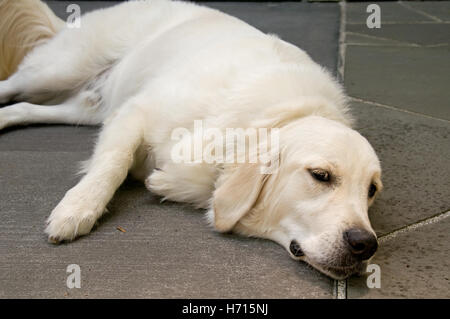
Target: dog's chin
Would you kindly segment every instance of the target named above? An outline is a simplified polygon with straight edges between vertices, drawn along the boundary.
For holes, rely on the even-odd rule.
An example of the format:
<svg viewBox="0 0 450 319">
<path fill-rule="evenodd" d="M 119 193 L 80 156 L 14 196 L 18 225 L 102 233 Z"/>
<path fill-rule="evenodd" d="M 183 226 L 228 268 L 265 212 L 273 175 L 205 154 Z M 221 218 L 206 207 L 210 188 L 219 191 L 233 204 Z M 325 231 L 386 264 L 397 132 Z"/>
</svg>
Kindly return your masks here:
<svg viewBox="0 0 450 319">
<path fill-rule="evenodd" d="M 328 276 L 334 279 L 338 280 L 342 280 L 347 278 L 353 275 L 358 275 L 356 276 L 362 275 L 365 269 L 365 262 L 358 262 L 352 265 L 342 265 L 344 266 L 329 265 L 325 263 L 318 263 L 311 260 L 306 257 L 302 260 L 307 263 L 319 271 Z"/>
</svg>

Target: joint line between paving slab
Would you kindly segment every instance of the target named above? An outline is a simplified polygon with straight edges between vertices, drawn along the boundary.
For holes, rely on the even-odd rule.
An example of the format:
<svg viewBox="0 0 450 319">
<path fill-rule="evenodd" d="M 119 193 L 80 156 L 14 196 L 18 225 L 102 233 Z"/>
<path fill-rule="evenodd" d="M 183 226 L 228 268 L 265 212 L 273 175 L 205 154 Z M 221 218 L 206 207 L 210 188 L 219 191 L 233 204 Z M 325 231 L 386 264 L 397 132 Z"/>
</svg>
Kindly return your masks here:
<svg viewBox="0 0 450 319">
<path fill-rule="evenodd" d="M 371 39 L 381 40 L 385 41 L 389 41 L 409 46 L 420 47 L 420 45 L 415 43 L 409 42 L 398 41 L 398 40 L 387 38 L 378 36 L 368 35 L 363 33 L 355 32 L 347 32 L 347 34 L 352 35 L 356 35 L 364 37 Z"/>
<path fill-rule="evenodd" d="M 436 223 L 450 217 L 450 211 L 446 211 L 425 219 L 409 225 L 403 227 L 393 231 L 389 233 L 379 237 L 379 241 L 380 243 L 385 242 L 396 237 L 400 234 L 406 233 L 420 228 L 424 226 Z"/>
<path fill-rule="evenodd" d="M 345 40 L 346 42 L 346 32 L 345 28 L 346 18 L 346 5 L 345 1 L 341 1 L 339 4 L 340 8 L 340 16 L 341 22 L 340 20 L 339 35 L 339 40 L 338 45 L 339 43 L 338 62 L 338 75 L 339 79 L 343 84 L 344 80 L 344 69 L 345 63 L 346 45 Z"/>
<path fill-rule="evenodd" d="M 386 21 L 384 22 L 382 21 L 381 25 L 401 25 L 420 24 L 450 24 L 450 21 L 443 21 L 439 22 L 435 21 L 410 21 L 400 22 Z M 364 22 L 347 22 L 348 25 L 366 25 L 366 23 Z"/>
<path fill-rule="evenodd" d="M 347 280 L 336 280 L 336 299 L 347 299 Z"/>
<path fill-rule="evenodd" d="M 344 83 L 344 77 L 346 49 L 346 26 L 345 28 L 346 22 L 346 2 L 344 1 L 339 2 L 340 10 L 340 18 L 338 50 L 338 70 L 337 74 L 341 83 Z M 336 299 L 347 299 L 347 280 L 335 280 L 334 283 L 334 294 L 333 294 Z"/>
<path fill-rule="evenodd" d="M 437 22 L 442 22 L 442 20 L 437 17 L 434 16 L 417 8 L 414 8 L 401 1 L 398 2 L 398 4 L 409 10 L 417 13 L 427 17 Z"/>
<path fill-rule="evenodd" d="M 389 44 L 366 43 L 360 43 L 355 42 L 351 43 L 346 43 L 346 46 L 363 46 L 382 47 L 420 47 L 427 48 L 444 47 L 449 45 L 448 43 L 444 43 L 429 45 L 418 45 L 420 46 L 413 45 L 399 44 L 395 43 Z"/>
<path fill-rule="evenodd" d="M 338 52 L 338 76 L 341 83 L 344 83 L 345 58 L 346 54 L 346 9 L 346 2 L 344 1 L 339 2 L 340 10 L 339 40 L 338 45 L 339 45 Z M 334 295 L 335 299 L 347 299 L 347 280 L 335 280 Z"/>
<path fill-rule="evenodd" d="M 414 112 L 406 110 L 396 107 L 367 100 L 362 99 L 360 98 L 349 96 L 349 100 L 350 99 L 357 102 L 361 102 L 369 104 L 376 106 L 385 108 L 396 111 L 407 113 L 413 115 L 419 116 L 435 120 L 442 121 L 448 123 L 450 123 L 450 121 L 445 119 L 435 117 L 421 113 Z"/>
</svg>

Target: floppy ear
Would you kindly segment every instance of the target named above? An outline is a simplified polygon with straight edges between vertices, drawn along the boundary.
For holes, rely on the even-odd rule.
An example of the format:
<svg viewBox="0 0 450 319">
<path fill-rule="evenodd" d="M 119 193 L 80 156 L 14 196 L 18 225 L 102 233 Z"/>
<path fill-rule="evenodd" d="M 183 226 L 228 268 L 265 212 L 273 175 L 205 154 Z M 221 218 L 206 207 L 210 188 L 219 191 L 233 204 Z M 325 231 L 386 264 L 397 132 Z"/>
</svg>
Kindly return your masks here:
<svg viewBox="0 0 450 319">
<path fill-rule="evenodd" d="M 214 223 L 215 229 L 221 232 L 226 232 L 231 230 L 234 226 L 245 214 L 249 212 L 254 205 L 258 197 L 268 175 L 261 173 L 259 165 L 246 163 L 238 166 L 235 170 L 214 193 L 213 197 Z"/>
</svg>

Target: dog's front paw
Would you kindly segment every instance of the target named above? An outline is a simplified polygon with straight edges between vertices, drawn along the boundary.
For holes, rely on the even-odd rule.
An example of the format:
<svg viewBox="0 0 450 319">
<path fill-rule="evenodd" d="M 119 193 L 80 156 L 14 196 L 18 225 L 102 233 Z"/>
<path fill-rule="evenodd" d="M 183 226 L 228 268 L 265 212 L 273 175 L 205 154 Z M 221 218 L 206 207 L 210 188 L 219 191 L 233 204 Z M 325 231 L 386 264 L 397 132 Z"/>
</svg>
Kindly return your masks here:
<svg viewBox="0 0 450 319">
<path fill-rule="evenodd" d="M 78 201 L 71 197 L 66 196 L 56 207 L 48 218 L 47 221 L 47 226 L 45 230 L 46 234 L 48 234 L 48 240 L 52 243 L 58 243 L 64 241 L 70 241 L 79 236 L 88 234 L 91 230 L 100 214 L 96 210 L 92 208 L 92 205 L 87 205 L 86 202 L 80 199 Z"/>
</svg>

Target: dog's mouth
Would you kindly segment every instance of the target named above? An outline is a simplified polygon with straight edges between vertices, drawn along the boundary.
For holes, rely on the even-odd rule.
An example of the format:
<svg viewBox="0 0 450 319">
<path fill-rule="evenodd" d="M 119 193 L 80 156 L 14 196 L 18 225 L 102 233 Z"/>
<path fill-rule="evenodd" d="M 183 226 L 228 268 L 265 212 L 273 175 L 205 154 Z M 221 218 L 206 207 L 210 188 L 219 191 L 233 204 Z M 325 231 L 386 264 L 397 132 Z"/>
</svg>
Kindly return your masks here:
<svg viewBox="0 0 450 319">
<path fill-rule="evenodd" d="M 323 266 L 315 267 L 319 270 L 329 276 L 335 279 L 341 280 L 349 277 L 356 274 L 361 274 L 363 269 L 363 264 L 360 262 L 350 266 L 334 267 L 336 266 Z"/>
<path fill-rule="evenodd" d="M 294 257 L 296 259 L 303 261 L 307 263 L 319 271 L 332 278 L 340 280 L 347 278 L 355 274 L 360 274 L 363 272 L 364 264 L 363 262 L 357 262 L 351 265 L 345 265 L 339 266 L 335 265 L 331 265 L 323 263 L 319 263 L 312 260 L 306 256 L 300 245 L 296 240 L 292 240 L 289 247 L 289 251 Z"/>
<path fill-rule="evenodd" d="M 325 264 L 317 263 L 307 258 L 303 260 L 324 274 L 334 279 L 341 280 L 345 279 L 353 275 L 359 275 L 363 273 L 364 263 L 362 262 L 358 262 L 354 264 L 350 265 L 337 266 Z"/>
</svg>

